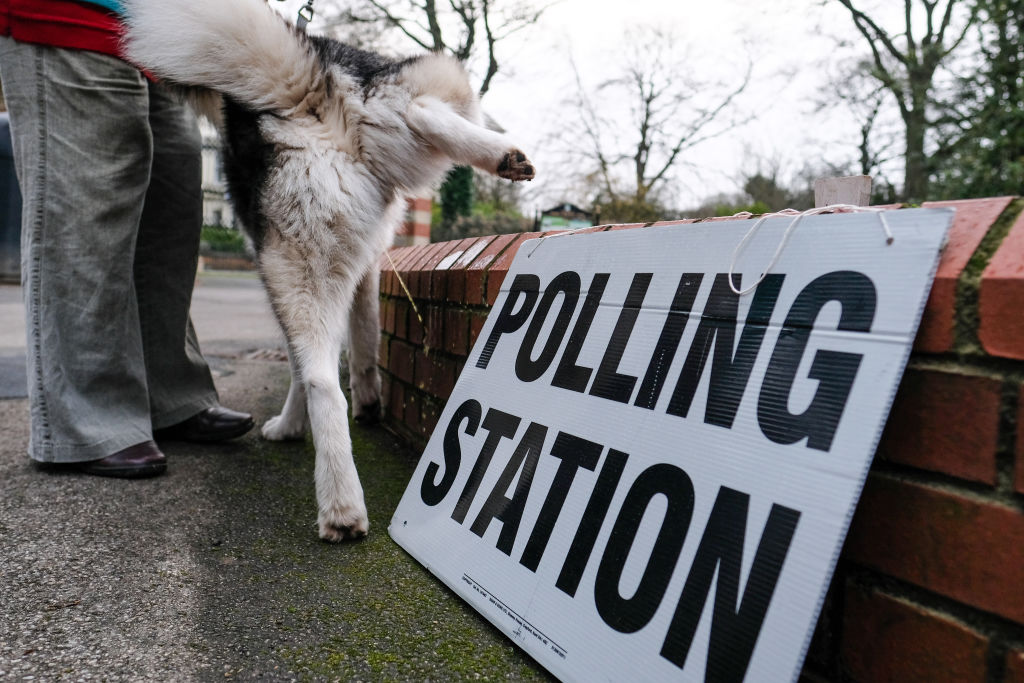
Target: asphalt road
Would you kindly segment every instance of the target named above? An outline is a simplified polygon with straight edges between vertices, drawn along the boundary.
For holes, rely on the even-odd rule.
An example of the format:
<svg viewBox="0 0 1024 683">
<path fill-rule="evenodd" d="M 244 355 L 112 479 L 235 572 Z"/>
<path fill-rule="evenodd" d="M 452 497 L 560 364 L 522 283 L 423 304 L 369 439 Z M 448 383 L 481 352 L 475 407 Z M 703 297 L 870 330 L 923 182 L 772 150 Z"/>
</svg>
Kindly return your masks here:
<svg viewBox="0 0 1024 683">
<path fill-rule="evenodd" d="M 253 433 L 226 445 L 160 444 L 169 459 L 168 474 L 152 480 L 124 481 L 35 468 L 27 459 L 27 401 L 15 398 L 0 401 L 0 654 L 0 681 L 414 680 L 545 680 L 548 675 L 408 556 L 388 536 L 386 528 L 418 457 L 382 429 L 353 426 L 354 447 L 372 523 L 369 538 L 360 542 L 332 546 L 316 538 L 312 443 L 267 443 Z M 193 317 L 225 405 L 252 412 L 260 423 L 277 412 L 287 390 L 287 363 L 280 360 L 280 339 L 260 288 L 252 277 L 203 277 L 196 291 Z M 0 287 L 0 355 L 17 354 L 22 331 L 17 287 Z"/>
</svg>

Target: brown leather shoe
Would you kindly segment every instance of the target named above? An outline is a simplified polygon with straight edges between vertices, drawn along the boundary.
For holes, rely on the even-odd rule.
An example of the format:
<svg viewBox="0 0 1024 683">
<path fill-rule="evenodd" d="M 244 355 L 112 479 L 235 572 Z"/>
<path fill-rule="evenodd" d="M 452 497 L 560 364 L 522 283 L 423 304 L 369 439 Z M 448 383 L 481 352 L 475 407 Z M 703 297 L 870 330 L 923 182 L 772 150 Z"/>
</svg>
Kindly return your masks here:
<svg viewBox="0 0 1024 683">
<path fill-rule="evenodd" d="M 251 414 L 234 411 L 218 405 L 204 410 L 182 422 L 162 429 L 154 430 L 154 437 L 159 440 L 179 440 L 197 442 L 216 442 L 239 437 L 251 430 L 255 424 Z"/>
<path fill-rule="evenodd" d="M 153 441 L 147 441 L 126 448 L 102 459 L 77 463 L 77 469 L 82 472 L 91 475 L 122 478 L 141 478 L 157 476 L 165 472 L 166 468 L 166 458 Z"/>
</svg>

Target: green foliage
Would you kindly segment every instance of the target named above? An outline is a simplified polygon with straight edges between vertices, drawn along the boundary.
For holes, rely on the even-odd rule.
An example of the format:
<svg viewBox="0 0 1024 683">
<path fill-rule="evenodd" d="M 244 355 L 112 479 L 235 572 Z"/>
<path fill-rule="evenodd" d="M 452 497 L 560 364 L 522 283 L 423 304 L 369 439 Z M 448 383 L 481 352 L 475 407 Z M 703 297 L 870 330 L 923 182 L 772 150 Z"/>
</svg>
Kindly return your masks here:
<svg viewBox="0 0 1024 683">
<path fill-rule="evenodd" d="M 1001 0 L 979 0 L 980 42 L 978 60 L 981 66 L 968 77 L 961 79 L 955 101 L 958 110 L 967 113 L 961 118 L 951 118 L 943 123 L 961 137 L 937 162 L 930 197 L 935 198 L 964 198 L 1020 194 L 1024 188 L 1024 81 L 1020 78 L 1024 63 L 1024 3 Z"/>
<path fill-rule="evenodd" d="M 595 204 L 593 210 L 602 224 L 618 223 L 646 223 L 669 219 L 673 217 L 668 209 L 653 201 L 630 198 L 608 200 Z"/>
<path fill-rule="evenodd" d="M 474 192 L 472 168 L 467 166 L 458 166 L 451 170 L 440 188 L 441 222 L 442 226 L 452 226 L 459 217 L 471 215 L 473 206 Z"/>
<path fill-rule="evenodd" d="M 454 223 L 448 226 L 442 225 L 432 227 L 432 241 L 444 241 L 474 237 L 531 231 L 534 226 L 533 221 L 515 213 L 474 213 L 471 215 L 458 218 Z"/>
<path fill-rule="evenodd" d="M 203 248 L 210 251 L 236 253 L 243 253 L 245 249 L 245 241 L 243 235 L 236 229 L 219 226 L 203 226 L 201 233 L 201 243 Z"/>
</svg>

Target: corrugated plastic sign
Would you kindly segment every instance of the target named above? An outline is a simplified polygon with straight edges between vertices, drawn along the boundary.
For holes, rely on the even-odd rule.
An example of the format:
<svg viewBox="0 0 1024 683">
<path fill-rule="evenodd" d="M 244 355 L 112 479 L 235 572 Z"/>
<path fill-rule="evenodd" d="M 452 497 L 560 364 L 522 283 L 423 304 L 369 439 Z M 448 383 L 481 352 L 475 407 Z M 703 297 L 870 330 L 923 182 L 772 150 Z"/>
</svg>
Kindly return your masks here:
<svg viewBox="0 0 1024 683">
<path fill-rule="evenodd" d="M 735 250 L 753 221 L 727 221 L 564 236 L 527 242 L 520 248 L 484 328 L 390 524 L 390 534 L 399 544 L 554 674 L 565 680 L 782 681 L 797 679 L 832 572 L 911 347 L 953 212 L 921 209 L 886 213 L 895 240 L 888 245 L 878 213 L 809 216 L 801 222 L 767 276 L 746 296 L 734 294 L 727 279 Z M 764 271 L 792 218 L 767 219 L 737 258 L 734 283 L 745 289 Z"/>
</svg>

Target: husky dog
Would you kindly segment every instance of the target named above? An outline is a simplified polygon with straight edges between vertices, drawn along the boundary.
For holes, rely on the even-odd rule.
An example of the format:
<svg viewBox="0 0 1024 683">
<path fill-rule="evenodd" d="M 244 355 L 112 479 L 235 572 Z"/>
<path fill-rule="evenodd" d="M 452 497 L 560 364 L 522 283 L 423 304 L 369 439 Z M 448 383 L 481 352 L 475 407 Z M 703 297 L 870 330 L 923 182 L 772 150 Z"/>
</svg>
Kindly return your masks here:
<svg viewBox="0 0 1024 683">
<path fill-rule="evenodd" d="M 534 166 L 508 138 L 482 126 L 478 100 L 461 66 L 451 58 L 434 54 L 397 61 L 322 37 L 308 36 L 291 26 L 261 0 L 122 0 L 127 9 L 125 56 L 161 80 L 184 88 L 221 127 L 225 170 L 233 206 L 256 249 L 261 276 L 287 340 L 292 382 L 281 413 L 262 425 L 262 435 L 269 440 L 303 439 L 308 414 L 316 451 L 315 476 L 320 537 L 333 542 L 364 536 L 369 529 L 364 497 L 353 460 L 345 398 L 340 387 L 338 363 L 343 343 L 347 339 L 354 418 L 372 421 L 379 417 L 381 385 L 376 366 L 378 354 L 378 259 L 389 246 L 403 215 L 406 196 L 436 184 L 453 164 L 467 164 L 511 180 L 531 180 Z"/>
</svg>

